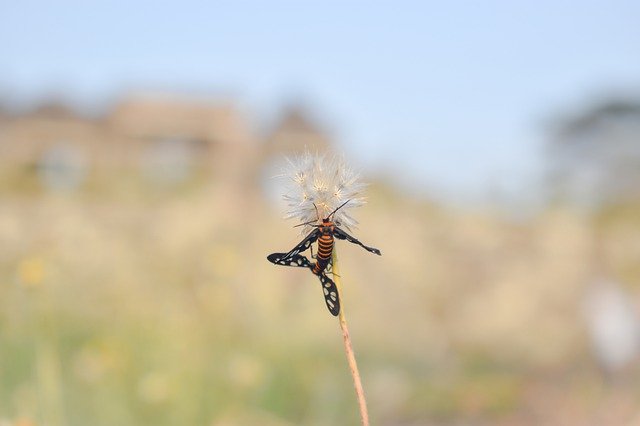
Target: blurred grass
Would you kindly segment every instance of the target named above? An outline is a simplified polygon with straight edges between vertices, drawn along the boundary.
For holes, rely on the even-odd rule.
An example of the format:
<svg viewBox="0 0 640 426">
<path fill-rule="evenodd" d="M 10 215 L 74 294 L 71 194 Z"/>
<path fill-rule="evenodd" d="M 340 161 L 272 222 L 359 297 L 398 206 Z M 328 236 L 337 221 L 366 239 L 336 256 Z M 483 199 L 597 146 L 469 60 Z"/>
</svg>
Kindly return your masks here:
<svg viewBox="0 0 640 426">
<path fill-rule="evenodd" d="M 325 310 L 317 280 L 305 271 L 274 267 L 264 260 L 268 253 L 292 247 L 301 237 L 257 191 L 219 182 L 182 187 L 172 192 L 128 189 L 60 195 L 17 191 L 4 196 L 0 205 L 0 420 L 22 424 L 119 425 L 295 425 L 358 424 L 357 407 L 336 321 Z M 382 249 L 382 259 L 352 247 L 341 248 L 345 299 L 373 424 L 534 424 L 554 416 L 553 407 L 570 407 L 577 423 L 611 407 L 607 395 L 638 395 L 640 389 L 624 383 L 609 387 L 596 368 L 586 342 L 580 308 L 596 245 L 602 244 L 613 274 L 636 289 L 640 279 L 640 208 L 630 205 L 602 214 L 596 223 L 569 209 L 552 208 L 527 221 L 515 222 L 494 212 L 457 211 L 399 195 L 386 187 L 372 186 L 369 205 L 360 211 L 359 239 Z"/>
</svg>

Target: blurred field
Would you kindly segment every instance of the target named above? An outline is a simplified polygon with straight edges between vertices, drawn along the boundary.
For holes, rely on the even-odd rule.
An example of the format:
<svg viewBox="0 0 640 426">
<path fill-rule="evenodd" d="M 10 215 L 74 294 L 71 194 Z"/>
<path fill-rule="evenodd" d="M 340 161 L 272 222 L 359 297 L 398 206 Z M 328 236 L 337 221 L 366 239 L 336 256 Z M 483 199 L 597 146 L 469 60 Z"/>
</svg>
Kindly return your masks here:
<svg viewBox="0 0 640 426">
<path fill-rule="evenodd" d="M 275 267 L 264 260 L 267 253 L 293 246 L 300 237 L 261 194 L 257 185 L 241 189 L 228 182 L 217 181 L 154 197 L 140 193 L 96 197 L 89 193 L 22 195 L 15 193 L 3 196 L 0 206 L 1 346 L 0 416 L 5 424 L 94 425 L 184 424 L 229 425 L 358 424 L 357 411 L 337 323 L 325 310 L 316 278 L 303 271 Z M 613 210 L 596 222 L 570 209 L 550 208 L 527 220 L 514 221 L 496 212 L 456 211 L 402 196 L 378 183 L 369 190 L 369 205 L 361 209 L 356 236 L 383 249 L 381 258 L 338 242 L 345 285 L 344 299 L 374 425 L 459 424 L 633 424 L 637 411 L 637 368 L 630 366 L 621 377 L 607 377 L 597 366 L 586 335 L 583 305 L 588 284 L 595 273 L 596 255 L 606 257 L 612 276 L 628 283 L 640 283 L 640 210 L 636 207 Z"/>
<path fill-rule="evenodd" d="M 317 279 L 306 271 L 276 267 L 266 261 L 267 254 L 291 248 L 302 238 L 291 222 L 281 221 L 280 182 L 272 179 L 284 155 L 311 146 L 330 151 L 332 143 L 299 111 L 289 112 L 269 136 L 255 137 L 231 106 L 175 100 L 129 100 L 103 117 L 85 118 L 54 104 L 29 114 L 0 117 L 0 378 L 0 425 L 342 425 L 360 423 L 337 321 L 326 312 Z M 557 202 L 536 211 L 507 212 L 495 207 L 453 207 L 398 190 L 388 182 L 369 179 L 368 204 L 357 212 L 361 226 L 353 234 L 384 252 L 381 258 L 341 241 L 337 244 L 345 288 L 343 299 L 374 425 L 441 425 L 638 424 L 640 322 L 638 293 L 640 280 L 640 206 L 633 197 L 588 209 Z M 636 188 L 629 175 L 619 175 L 622 182 Z"/>
</svg>

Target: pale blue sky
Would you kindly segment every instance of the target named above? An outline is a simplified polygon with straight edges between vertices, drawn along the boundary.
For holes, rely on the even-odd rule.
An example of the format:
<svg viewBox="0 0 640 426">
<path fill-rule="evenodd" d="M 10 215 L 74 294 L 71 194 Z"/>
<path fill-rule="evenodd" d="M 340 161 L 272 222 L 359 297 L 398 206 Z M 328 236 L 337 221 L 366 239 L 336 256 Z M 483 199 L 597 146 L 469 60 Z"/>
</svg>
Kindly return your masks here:
<svg viewBox="0 0 640 426">
<path fill-rule="evenodd" d="M 431 2 L 297 1 L 278 2 L 256 1 L 161 2 L 19 1 L 0 0 L 0 97 L 26 105 L 46 96 L 63 94 L 80 106 L 107 101 L 127 89 L 166 89 L 232 97 L 256 117 L 271 118 L 281 105 L 293 99 L 305 99 L 332 128 L 350 158 L 373 170 L 382 169 L 419 187 L 459 194 L 479 193 L 494 185 L 514 191 L 526 188 L 536 177 L 541 163 L 539 155 L 544 136 L 543 123 L 552 116 L 612 92 L 640 94 L 640 1 Z"/>
</svg>

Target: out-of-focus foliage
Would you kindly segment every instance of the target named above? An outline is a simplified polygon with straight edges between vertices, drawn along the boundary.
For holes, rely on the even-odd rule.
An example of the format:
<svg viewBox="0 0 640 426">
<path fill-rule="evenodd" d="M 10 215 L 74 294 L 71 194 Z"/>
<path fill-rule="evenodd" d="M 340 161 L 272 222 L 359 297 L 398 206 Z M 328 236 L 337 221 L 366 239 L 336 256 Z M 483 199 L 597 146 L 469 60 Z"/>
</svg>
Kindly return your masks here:
<svg viewBox="0 0 640 426">
<path fill-rule="evenodd" d="M 549 147 L 550 176 L 553 186 L 552 191 L 557 195 L 594 206 L 604 204 L 633 201 L 640 198 L 640 120 L 640 99 L 621 99 L 600 103 L 569 118 L 565 118 L 558 123 L 553 140 Z"/>
</svg>

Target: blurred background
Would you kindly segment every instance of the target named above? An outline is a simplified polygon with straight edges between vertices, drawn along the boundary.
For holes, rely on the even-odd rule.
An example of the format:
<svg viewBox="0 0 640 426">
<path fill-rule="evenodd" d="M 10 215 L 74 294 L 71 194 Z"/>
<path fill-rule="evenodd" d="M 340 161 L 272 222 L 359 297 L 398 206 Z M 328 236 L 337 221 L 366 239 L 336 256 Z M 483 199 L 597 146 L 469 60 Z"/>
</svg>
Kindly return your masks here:
<svg viewBox="0 0 640 426">
<path fill-rule="evenodd" d="M 292 222 L 282 220 L 280 168 L 284 157 L 310 151 L 341 153 L 369 181 L 368 205 L 355 212 L 361 225 L 352 234 L 383 251 L 381 258 L 339 241 L 344 299 L 373 425 L 628 425 L 640 423 L 640 45 L 640 3 L 630 1 L 489 3 L 253 2 L 55 2 L 0 2 L 0 425 L 358 425 L 357 407 L 337 321 L 326 312 L 317 279 L 306 271 L 274 267 L 264 259 L 271 252 L 288 250 L 302 238 Z"/>
</svg>

